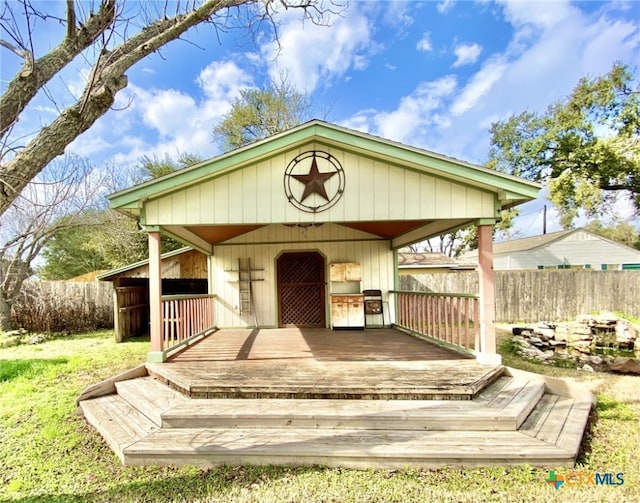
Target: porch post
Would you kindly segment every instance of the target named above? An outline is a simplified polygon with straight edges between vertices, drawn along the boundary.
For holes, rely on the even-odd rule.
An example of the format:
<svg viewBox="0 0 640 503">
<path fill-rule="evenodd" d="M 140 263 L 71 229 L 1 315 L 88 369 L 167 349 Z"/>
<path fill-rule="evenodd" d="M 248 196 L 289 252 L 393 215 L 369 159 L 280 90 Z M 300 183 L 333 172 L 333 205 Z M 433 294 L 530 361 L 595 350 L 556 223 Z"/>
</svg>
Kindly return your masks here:
<svg viewBox="0 0 640 503">
<path fill-rule="evenodd" d="M 478 225 L 478 255 L 479 289 L 480 343 L 480 348 L 475 348 L 477 361 L 482 364 L 491 365 L 500 365 L 501 357 L 497 352 L 495 329 L 495 294 L 493 264 L 493 249 L 492 245 L 493 235 L 493 225 Z"/>
<path fill-rule="evenodd" d="M 161 261 L 160 234 L 157 230 L 148 232 L 149 260 L 149 294 L 150 316 L 150 330 L 151 350 L 148 355 L 148 362 L 160 362 L 164 361 L 163 348 L 162 318 L 161 304 L 162 306 Z"/>
</svg>

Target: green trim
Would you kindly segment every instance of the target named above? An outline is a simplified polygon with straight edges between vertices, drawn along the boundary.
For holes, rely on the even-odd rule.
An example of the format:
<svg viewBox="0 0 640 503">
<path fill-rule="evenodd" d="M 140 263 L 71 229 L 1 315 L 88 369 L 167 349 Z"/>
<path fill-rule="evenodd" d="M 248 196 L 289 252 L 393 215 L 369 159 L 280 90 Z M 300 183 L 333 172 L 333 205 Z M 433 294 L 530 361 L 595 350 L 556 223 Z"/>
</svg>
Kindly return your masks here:
<svg viewBox="0 0 640 503">
<path fill-rule="evenodd" d="M 109 277 L 117 275 L 149 264 L 149 259 L 145 259 L 122 267 L 110 270 L 100 274 L 96 275 L 96 280 L 104 280 Z M 193 248 L 189 246 L 182 248 L 165 253 L 161 255 L 161 260 L 182 254 L 193 250 Z"/>
<path fill-rule="evenodd" d="M 213 244 L 211 244 L 209 249 L 203 247 L 193 242 L 188 240 L 186 237 L 178 235 L 163 227 L 162 233 L 167 236 L 172 238 L 175 240 L 184 244 L 188 247 L 208 256 L 213 254 Z M 192 236 L 198 237 L 189 231 L 188 231 Z"/>
<path fill-rule="evenodd" d="M 147 362 L 150 363 L 162 363 L 167 360 L 166 359 L 166 355 L 164 351 L 150 351 L 147 355 Z"/>
<path fill-rule="evenodd" d="M 215 298 L 218 296 L 215 294 L 179 294 L 175 295 L 163 295 L 161 298 L 162 301 L 175 300 L 198 299 L 201 298 Z"/>
<path fill-rule="evenodd" d="M 396 290 L 391 290 L 390 293 L 401 294 L 414 294 L 426 296 L 444 296 L 449 297 L 472 298 L 476 298 L 474 299 L 480 298 L 478 294 L 451 293 L 435 292 L 416 291 Z"/>
<path fill-rule="evenodd" d="M 489 225 L 493 226 L 496 225 L 496 218 L 481 218 L 483 219 L 478 219 L 474 222 L 476 226 L 485 225 Z"/>
<path fill-rule="evenodd" d="M 441 340 L 420 332 L 417 332 L 401 325 L 397 324 L 393 324 L 392 327 L 395 329 L 412 336 L 432 343 L 438 346 L 446 348 L 457 352 L 465 355 L 466 356 L 470 356 L 475 358 L 476 354 L 474 350 L 464 348 L 464 347 Z"/>
<path fill-rule="evenodd" d="M 539 184 L 428 151 L 405 145 L 319 121 L 314 120 L 285 132 L 195 165 L 116 193 L 109 196 L 111 207 L 131 213 L 138 212 L 146 199 L 159 197 L 204 181 L 210 178 L 236 170 L 307 142 L 326 140 L 340 148 L 360 154 L 386 160 L 394 164 L 407 163 L 406 169 L 414 168 L 422 172 L 434 170 L 450 179 L 495 192 L 502 191 L 507 196 L 523 201 L 536 198 L 540 188 Z"/>
</svg>

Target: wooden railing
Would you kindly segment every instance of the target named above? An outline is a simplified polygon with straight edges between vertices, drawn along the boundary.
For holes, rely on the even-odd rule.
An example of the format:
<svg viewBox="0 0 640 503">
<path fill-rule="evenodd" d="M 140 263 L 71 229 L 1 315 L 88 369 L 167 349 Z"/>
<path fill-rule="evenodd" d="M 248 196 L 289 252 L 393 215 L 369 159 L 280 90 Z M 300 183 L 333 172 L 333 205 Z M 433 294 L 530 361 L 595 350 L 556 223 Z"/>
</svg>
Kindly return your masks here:
<svg viewBox="0 0 640 503">
<path fill-rule="evenodd" d="M 214 324 L 214 295 L 168 295 L 162 297 L 163 335 L 163 346 L 164 350 L 180 345 L 192 337 L 203 333 L 213 328 Z"/>
<path fill-rule="evenodd" d="M 479 303 L 477 295 L 446 293 L 441 293 L 406 291 L 393 291 L 397 297 L 397 317 L 396 324 L 402 328 L 467 350 L 479 347 Z"/>
</svg>

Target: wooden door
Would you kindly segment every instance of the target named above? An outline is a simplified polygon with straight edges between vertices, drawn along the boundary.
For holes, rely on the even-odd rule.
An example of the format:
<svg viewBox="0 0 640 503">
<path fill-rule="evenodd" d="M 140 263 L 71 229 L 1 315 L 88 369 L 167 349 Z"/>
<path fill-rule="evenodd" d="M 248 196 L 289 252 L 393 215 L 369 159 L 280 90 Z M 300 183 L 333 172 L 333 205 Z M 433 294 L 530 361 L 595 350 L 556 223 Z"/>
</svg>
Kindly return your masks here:
<svg viewBox="0 0 640 503">
<path fill-rule="evenodd" d="M 325 327 L 325 262 L 323 256 L 316 252 L 283 253 L 277 260 L 277 270 L 279 317 L 278 322 L 280 326 Z"/>
</svg>

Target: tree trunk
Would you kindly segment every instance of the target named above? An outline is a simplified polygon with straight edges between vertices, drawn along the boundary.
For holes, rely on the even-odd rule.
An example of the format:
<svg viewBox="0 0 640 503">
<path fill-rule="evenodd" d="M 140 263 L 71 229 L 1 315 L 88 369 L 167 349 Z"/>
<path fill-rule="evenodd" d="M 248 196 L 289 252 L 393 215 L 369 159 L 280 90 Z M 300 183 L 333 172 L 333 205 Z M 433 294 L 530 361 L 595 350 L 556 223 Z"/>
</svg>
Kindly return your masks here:
<svg viewBox="0 0 640 503">
<path fill-rule="evenodd" d="M 11 303 L 0 290 L 0 331 L 4 331 L 3 332 L 15 329 L 15 325 L 11 316 Z"/>
</svg>

